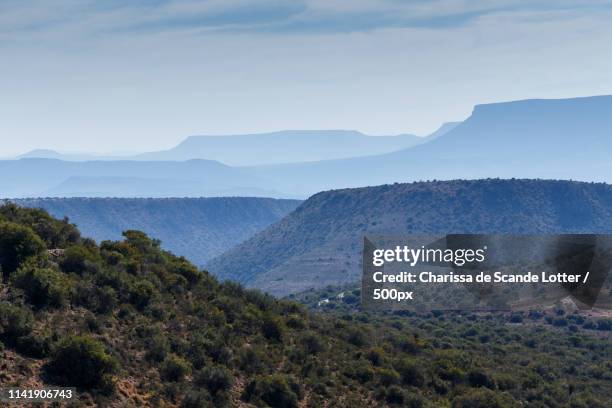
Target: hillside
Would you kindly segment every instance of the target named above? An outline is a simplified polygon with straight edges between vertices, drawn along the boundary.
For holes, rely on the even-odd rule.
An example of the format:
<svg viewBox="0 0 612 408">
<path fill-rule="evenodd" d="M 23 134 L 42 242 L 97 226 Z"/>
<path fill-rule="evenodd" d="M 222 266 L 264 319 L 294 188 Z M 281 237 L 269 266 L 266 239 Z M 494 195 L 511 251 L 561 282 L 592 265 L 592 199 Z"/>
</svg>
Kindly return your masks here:
<svg viewBox="0 0 612 408">
<path fill-rule="evenodd" d="M 609 159 L 609 153 L 612 149 L 612 96 L 590 97 L 553 100 L 529 100 L 490 104 L 476 106 L 471 116 L 442 135 L 424 144 L 392 153 L 358 158 L 251 168 L 252 174 L 267 179 L 277 190 L 293 194 L 310 195 L 323 190 L 435 179 L 444 180 L 460 178 L 468 179 L 498 177 L 564 179 L 612 182 L 612 163 Z"/>
<path fill-rule="evenodd" d="M 263 198 L 228 197 L 226 198 L 178 198 L 158 199 L 136 198 L 48 198 L 13 200 L 17 204 L 28 207 L 43 208 L 52 215 L 60 219 L 67 217 L 78 226 L 83 234 L 98 241 L 121 239 L 122 232 L 128 230 L 140 230 L 161 240 L 163 248 L 185 257 L 197 265 L 203 265 L 209 260 L 248 238 L 273 223 L 279 220 L 298 206 L 301 201 L 293 200 L 280 200 Z"/>
<path fill-rule="evenodd" d="M 361 276 L 360 255 L 364 233 L 394 234 L 411 233 L 583 233 L 589 232 L 612 233 L 612 185 L 563 181 L 486 179 L 488 180 L 424 182 L 322 192 L 311 197 L 287 217 L 210 262 L 206 267 L 219 278 L 236 280 L 278 295 L 300 292 L 308 289 L 354 282 Z"/>
<path fill-rule="evenodd" d="M 79 237 L 79 231 L 65 221 L 54 220 L 41 210 L 24 209 L 11 205 L 0 207 L 0 265 L 3 273 L 0 290 L 0 387 L 76 386 L 78 399 L 73 406 L 136 407 L 267 407 L 280 408 L 317 407 L 430 407 L 449 406 L 453 408 L 543 406 L 605 407 L 611 396 L 610 338 L 574 324 L 585 317 L 568 315 L 565 326 L 552 330 L 531 325 L 511 325 L 503 318 L 480 318 L 475 315 L 398 316 L 348 315 L 341 317 L 312 314 L 296 303 L 278 300 L 229 282 L 221 283 L 207 273 L 159 248 L 158 242 L 137 231 L 128 231 L 122 241 L 104 243 L 101 247 Z M 592 323 L 602 334 L 610 330 L 611 321 L 601 319 Z"/>
</svg>

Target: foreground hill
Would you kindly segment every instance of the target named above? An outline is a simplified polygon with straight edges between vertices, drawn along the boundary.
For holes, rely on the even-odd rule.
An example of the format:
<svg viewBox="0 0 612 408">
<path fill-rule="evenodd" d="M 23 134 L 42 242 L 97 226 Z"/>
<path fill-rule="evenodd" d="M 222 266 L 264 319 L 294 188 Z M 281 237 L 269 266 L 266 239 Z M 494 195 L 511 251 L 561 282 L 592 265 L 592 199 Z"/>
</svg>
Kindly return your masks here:
<svg viewBox="0 0 612 408">
<path fill-rule="evenodd" d="M 76 386 L 78 399 L 72 406 L 135 407 L 262 407 L 285 408 L 310 407 L 414 407 L 495 408 L 537 406 L 605 407 L 611 396 L 610 340 L 573 325 L 555 330 L 531 326 L 509 326 L 504 318 L 480 318 L 475 315 L 399 316 L 347 315 L 343 317 L 313 315 L 297 304 L 276 299 L 229 282 L 223 283 L 160 248 L 158 242 L 137 231 L 127 231 L 123 240 L 99 245 L 79 237 L 79 231 L 65 221 L 56 221 L 42 211 L 9 206 L 0 207 L 0 268 L 0 387 Z M 596 323 L 605 331 L 608 320 Z M 578 315 L 566 319 L 573 322 L 584 318 Z"/>
<path fill-rule="evenodd" d="M 330 191 L 317 194 L 306 201 L 287 217 L 207 264 L 210 271 L 221 278 L 234 280 L 280 295 L 299 292 L 307 289 L 354 282 L 359 279 L 363 235 L 367 233 L 395 234 L 410 233 L 608 233 L 612 232 L 612 185 L 563 181 L 489 179 L 469 181 L 422 182 Z"/>
<path fill-rule="evenodd" d="M 498 177 L 565 179 L 612 182 L 612 163 L 609 159 L 612 148 L 612 96 L 550 100 L 527 100 L 476 106 L 470 117 L 447 132 L 425 144 L 386 154 L 359 158 L 252 168 L 252 174 L 266 179 L 280 191 L 301 195 L 310 195 L 322 190 L 383 184 L 387 183 L 437 179 L 446 180 L 460 178 L 468 179 Z"/>
<path fill-rule="evenodd" d="M 259 198 L 233 197 L 229 198 L 177 198 L 157 199 L 135 198 L 49 198 L 13 200 L 19 205 L 44 209 L 54 216 L 61 219 L 67 217 L 78 226 L 83 234 L 98 241 L 120 239 L 123 231 L 130 230 L 140 230 L 161 240 L 164 248 L 176 254 L 184 256 L 197 265 L 201 265 L 280 219 L 299 205 L 300 201 Z"/>
</svg>

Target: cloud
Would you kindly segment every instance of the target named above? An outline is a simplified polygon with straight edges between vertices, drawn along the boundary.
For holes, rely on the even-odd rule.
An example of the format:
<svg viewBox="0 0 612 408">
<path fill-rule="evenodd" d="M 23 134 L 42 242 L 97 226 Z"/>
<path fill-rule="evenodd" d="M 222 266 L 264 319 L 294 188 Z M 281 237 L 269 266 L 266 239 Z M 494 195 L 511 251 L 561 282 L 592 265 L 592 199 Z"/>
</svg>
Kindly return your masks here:
<svg viewBox="0 0 612 408">
<path fill-rule="evenodd" d="M 612 92 L 612 58 L 607 51 L 612 40 L 610 1 L 530 0 L 442 0 L 418 1 L 380 0 L 257 0 L 161 1 L 87 0 L 1 0 L 0 5 L 0 98 L 4 103 L 0 123 L 2 151 L 20 152 L 41 147 L 69 150 L 152 150 L 170 147 L 189 134 L 251 133 L 289 128 L 348 128 L 374 134 L 411 133 L 426 134 L 444 121 L 464 119 L 475 104 L 515 99 L 577 96 Z"/>
<path fill-rule="evenodd" d="M 6 39 L 15 34 L 34 33 L 73 32 L 77 30 L 87 35 L 121 33 L 134 31 L 157 32 L 184 30 L 198 30 L 202 32 L 220 31 L 227 32 L 333 33 L 360 32 L 391 28 L 427 28 L 432 29 L 459 26 L 490 15 L 512 12 L 562 11 L 567 10 L 578 13 L 611 8 L 610 2 L 605 0 L 560 0 L 553 2 L 546 0 L 408 0 L 209 0 L 205 1 L 185 0 L 139 0 L 127 2 L 120 0 L 107 0 L 103 2 L 91 0 L 8 0 L 0 3 L 0 34 Z"/>
</svg>

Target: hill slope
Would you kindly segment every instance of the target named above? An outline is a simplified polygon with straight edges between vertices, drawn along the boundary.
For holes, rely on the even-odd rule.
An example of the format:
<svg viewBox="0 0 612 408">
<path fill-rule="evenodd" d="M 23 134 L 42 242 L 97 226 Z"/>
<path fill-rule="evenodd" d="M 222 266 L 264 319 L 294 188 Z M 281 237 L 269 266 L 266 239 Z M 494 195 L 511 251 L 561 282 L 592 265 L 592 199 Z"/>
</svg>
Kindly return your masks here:
<svg viewBox="0 0 612 408">
<path fill-rule="evenodd" d="M 80 238 L 77 230 L 68 223 L 54 220 L 41 211 L 0 206 L 0 265 L 3 274 L 0 286 L 0 387 L 77 386 L 77 399 L 69 405 L 88 407 L 233 407 L 312 408 L 326 406 L 345 408 L 404 406 L 429 408 L 447 406 L 458 408 L 477 407 L 567 406 L 603 408 L 610 399 L 610 340 L 582 328 L 551 330 L 530 325 L 508 325 L 504 316 L 480 319 L 475 315 L 391 317 L 362 315 L 320 316 L 306 312 L 302 306 L 243 289 L 235 283 L 223 283 L 160 248 L 156 241 L 139 232 L 130 230 L 122 241 L 96 245 Z M 612 326 L 606 319 L 596 323 L 602 334 Z M 568 316 L 566 322 L 584 322 L 583 316 Z M 47 253 L 50 248 L 64 248 L 64 253 Z"/>
<path fill-rule="evenodd" d="M 278 190 L 295 194 L 308 195 L 323 190 L 423 180 L 440 179 L 503 177 L 561 179 L 612 182 L 612 163 L 609 159 L 612 148 L 612 96 L 552 100 L 529 100 L 476 106 L 470 117 L 444 134 L 424 144 L 392 153 L 351 159 L 252 168 L 253 174 L 269 180 Z"/>
<path fill-rule="evenodd" d="M 360 278 L 360 257 L 363 235 L 367 233 L 393 234 L 412 233 L 512 233 L 594 232 L 612 233 L 612 185 L 559 181 L 490 179 L 470 181 L 427 182 L 330 191 L 317 194 L 306 201 L 287 217 L 207 264 L 207 268 L 222 279 L 231 279 L 280 295 L 298 292 L 306 289 L 353 282 Z"/>
<path fill-rule="evenodd" d="M 300 201 L 237 197 L 235 198 L 185 198 L 151 199 L 58 198 L 13 200 L 19 205 L 44 209 L 57 218 L 67 217 L 78 226 L 83 234 L 98 241 L 120 239 L 122 231 L 131 230 L 140 230 L 161 240 L 164 248 L 187 258 L 197 265 L 201 265 L 280 219 L 299 205 Z"/>
</svg>

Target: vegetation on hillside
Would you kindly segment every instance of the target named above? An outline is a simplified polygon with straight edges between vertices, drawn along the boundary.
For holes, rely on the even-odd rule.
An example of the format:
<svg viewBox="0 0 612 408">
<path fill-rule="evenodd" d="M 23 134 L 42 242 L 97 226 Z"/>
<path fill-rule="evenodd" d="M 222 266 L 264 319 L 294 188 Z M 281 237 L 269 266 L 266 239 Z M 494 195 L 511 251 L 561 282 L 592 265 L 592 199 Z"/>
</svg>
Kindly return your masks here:
<svg viewBox="0 0 612 408">
<path fill-rule="evenodd" d="M 233 280 L 282 296 L 314 288 L 352 283 L 360 280 L 363 240 L 365 234 L 397 235 L 410 234 L 484 233 L 511 234 L 565 233 L 612 233 L 612 186 L 608 184 L 550 180 L 498 179 L 422 182 L 407 183 L 327 191 L 319 193 L 311 197 L 285 218 L 208 263 L 207 268 L 217 276 Z"/>
<path fill-rule="evenodd" d="M 34 198 L 11 200 L 18 205 L 33 208 L 42 208 L 58 218 L 67 217 L 78 226 L 83 235 L 92 238 L 97 241 L 121 239 L 121 233 L 126 230 L 138 230 L 163 241 L 165 248 L 176 254 L 185 256 L 197 265 L 203 265 L 212 258 L 217 256 L 280 219 L 297 207 L 302 201 L 294 200 L 248 197 L 215 197 L 213 198 Z"/>
<path fill-rule="evenodd" d="M 126 231 L 123 240 L 98 244 L 83 238 L 69 222 L 52 219 L 46 212 L 7 205 L 0 207 L 0 265 L 3 271 L 0 292 L 0 386 L 34 387 L 53 384 L 78 386 L 79 400 L 73 406 L 153 406 L 208 407 L 237 406 L 304 407 L 365 407 L 388 406 L 427 407 L 606 407 L 612 398 L 611 339 L 582 330 L 562 332 L 534 325 L 512 326 L 494 319 L 472 315 L 400 316 L 381 317 L 365 314 L 320 315 L 308 312 L 305 307 L 291 301 L 279 300 L 231 282 L 220 282 L 183 259 L 161 249 L 160 242 L 137 231 Z"/>
</svg>

